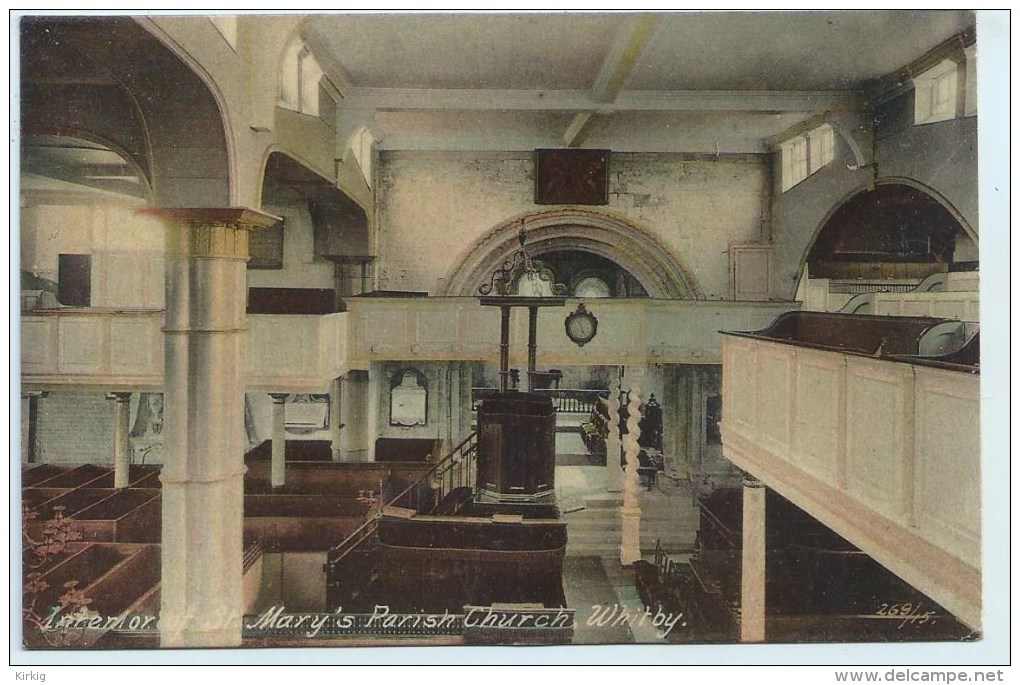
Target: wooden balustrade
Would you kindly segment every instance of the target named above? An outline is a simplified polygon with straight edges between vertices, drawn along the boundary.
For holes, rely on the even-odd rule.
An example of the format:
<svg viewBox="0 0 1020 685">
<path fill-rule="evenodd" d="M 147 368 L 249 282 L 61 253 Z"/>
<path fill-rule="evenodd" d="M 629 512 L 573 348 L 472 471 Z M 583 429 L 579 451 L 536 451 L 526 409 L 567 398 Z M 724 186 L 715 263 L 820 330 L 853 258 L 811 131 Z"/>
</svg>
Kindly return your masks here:
<svg viewBox="0 0 1020 685">
<path fill-rule="evenodd" d="M 884 317 L 821 316 L 846 318 L 848 325 L 867 319 L 871 328 L 860 329 L 867 340 L 856 346 L 852 336 L 842 341 L 847 350 L 825 349 L 808 321 L 788 322 L 791 333 L 785 340 L 775 331 L 723 336 L 723 392 L 726 402 L 721 426 L 725 456 L 847 539 L 975 628 L 980 625 L 980 382 L 976 367 L 956 366 L 912 356 L 887 359 L 860 352 L 881 341 L 910 355 L 911 342 L 881 329 L 883 320 L 894 328 L 900 324 Z M 798 327 L 814 338 L 804 343 L 796 333 Z M 928 323 L 914 320 L 919 337 Z"/>
</svg>

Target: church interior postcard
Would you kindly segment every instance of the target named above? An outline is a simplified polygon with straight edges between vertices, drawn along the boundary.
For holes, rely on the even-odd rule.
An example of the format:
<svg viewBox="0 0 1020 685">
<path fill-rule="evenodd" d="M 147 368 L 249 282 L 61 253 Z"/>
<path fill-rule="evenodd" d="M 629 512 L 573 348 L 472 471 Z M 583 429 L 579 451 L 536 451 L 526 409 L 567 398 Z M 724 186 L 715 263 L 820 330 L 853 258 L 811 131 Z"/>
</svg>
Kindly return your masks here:
<svg viewBox="0 0 1020 685">
<path fill-rule="evenodd" d="M 1002 119 L 1002 12 L 878 11 L 418 12 L 187 14 L 20 13 L 12 19 L 12 207 L 17 207 L 16 406 L 12 415 L 12 657 L 30 663 L 144 659 L 172 648 L 205 648 L 203 658 L 242 653 L 250 664 L 282 649 L 297 663 L 323 650 L 387 647 L 373 656 L 421 646 L 455 661 L 464 647 L 520 646 L 519 653 L 615 659 L 609 645 L 656 646 L 653 659 L 751 661 L 776 644 L 792 662 L 806 645 L 839 647 L 827 658 L 857 660 L 857 647 L 895 644 L 897 659 L 982 663 L 1004 658 L 1007 530 L 981 514 L 1007 511 L 1003 380 L 1004 310 L 1009 169 L 985 166 L 1009 137 Z"/>
</svg>

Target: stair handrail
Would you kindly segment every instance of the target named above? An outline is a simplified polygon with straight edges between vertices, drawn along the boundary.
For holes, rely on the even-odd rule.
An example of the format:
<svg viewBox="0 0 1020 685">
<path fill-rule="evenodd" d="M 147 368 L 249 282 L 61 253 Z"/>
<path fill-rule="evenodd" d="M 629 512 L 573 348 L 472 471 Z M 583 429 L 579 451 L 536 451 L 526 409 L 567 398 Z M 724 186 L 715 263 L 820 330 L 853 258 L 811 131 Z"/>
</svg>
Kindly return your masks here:
<svg viewBox="0 0 1020 685">
<path fill-rule="evenodd" d="M 472 432 L 444 457 L 434 464 L 417 479 L 411 483 L 403 490 L 387 502 L 370 512 L 367 519 L 354 532 L 329 551 L 327 558 L 328 564 L 335 565 L 370 537 L 376 530 L 378 526 L 378 521 L 386 507 L 391 506 L 437 473 L 440 467 L 444 467 L 444 474 L 459 461 L 455 458 L 459 455 L 469 459 L 475 454 L 477 446 L 477 432 Z M 444 490 L 441 482 L 440 493 Z"/>
</svg>

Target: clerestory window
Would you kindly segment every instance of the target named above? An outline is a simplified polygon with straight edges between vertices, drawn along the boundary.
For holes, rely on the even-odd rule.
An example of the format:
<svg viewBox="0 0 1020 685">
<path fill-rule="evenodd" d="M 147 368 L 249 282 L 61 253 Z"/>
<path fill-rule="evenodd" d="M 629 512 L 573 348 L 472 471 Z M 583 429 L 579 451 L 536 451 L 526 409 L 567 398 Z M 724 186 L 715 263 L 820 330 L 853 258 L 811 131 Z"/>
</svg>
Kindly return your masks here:
<svg viewBox="0 0 1020 685">
<path fill-rule="evenodd" d="M 782 188 L 784 192 L 788 190 L 833 161 L 835 152 L 834 132 L 830 124 L 824 124 L 808 132 L 797 136 L 783 143 L 780 150 L 782 161 Z"/>
</svg>

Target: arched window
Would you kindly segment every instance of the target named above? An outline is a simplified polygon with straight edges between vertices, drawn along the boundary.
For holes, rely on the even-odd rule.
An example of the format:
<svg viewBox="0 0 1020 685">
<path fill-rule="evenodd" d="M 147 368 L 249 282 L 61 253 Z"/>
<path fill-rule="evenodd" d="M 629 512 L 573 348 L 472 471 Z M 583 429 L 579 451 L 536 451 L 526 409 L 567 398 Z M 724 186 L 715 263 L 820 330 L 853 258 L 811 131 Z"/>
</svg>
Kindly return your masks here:
<svg viewBox="0 0 1020 685">
<path fill-rule="evenodd" d="M 308 115 L 318 116 L 320 111 L 320 82 L 324 73 L 312 53 L 300 40 L 296 40 L 287 47 L 282 60 L 280 72 L 278 100 L 279 106 Z"/>
<path fill-rule="evenodd" d="M 363 127 L 352 137 L 350 148 L 357 163 L 365 179 L 368 186 L 372 188 L 372 153 L 375 140 L 373 136 L 367 127 Z"/>
</svg>

